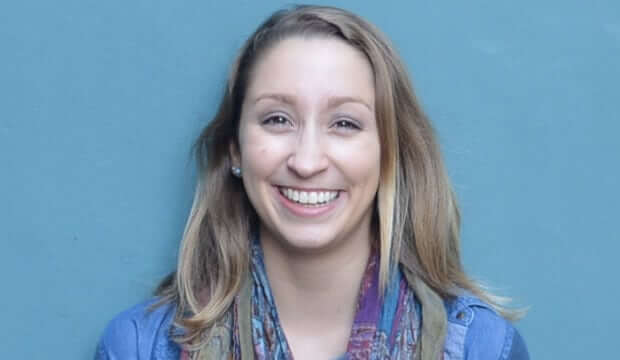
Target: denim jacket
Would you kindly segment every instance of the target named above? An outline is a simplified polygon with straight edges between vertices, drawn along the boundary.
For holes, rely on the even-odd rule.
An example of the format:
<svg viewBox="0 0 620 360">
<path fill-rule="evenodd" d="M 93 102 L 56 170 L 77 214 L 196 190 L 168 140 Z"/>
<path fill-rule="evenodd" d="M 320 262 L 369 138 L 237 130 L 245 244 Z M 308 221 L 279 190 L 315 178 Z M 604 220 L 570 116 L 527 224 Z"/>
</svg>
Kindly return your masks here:
<svg viewBox="0 0 620 360">
<path fill-rule="evenodd" d="M 529 360 L 529 354 L 522 338 L 518 332 L 510 323 L 494 312 L 491 307 L 474 296 L 464 295 L 444 302 L 448 323 L 444 349 L 444 360 Z M 97 347 L 95 360 L 175 360 L 180 358 L 180 347 L 168 337 L 174 316 L 174 306 L 170 304 L 163 305 L 150 312 L 149 307 L 155 300 L 151 300 L 133 307 L 121 313 L 109 323 Z"/>
</svg>

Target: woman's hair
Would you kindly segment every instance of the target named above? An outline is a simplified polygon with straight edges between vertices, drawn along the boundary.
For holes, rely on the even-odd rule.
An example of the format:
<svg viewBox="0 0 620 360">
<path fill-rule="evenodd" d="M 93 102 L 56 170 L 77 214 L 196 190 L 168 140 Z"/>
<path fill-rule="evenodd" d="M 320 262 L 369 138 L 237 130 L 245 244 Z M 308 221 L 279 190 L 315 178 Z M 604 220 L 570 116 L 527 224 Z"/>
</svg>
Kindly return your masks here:
<svg viewBox="0 0 620 360">
<path fill-rule="evenodd" d="M 459 233 L 460 222 L 458 207 L 443 164 L 433 128 L 417 101 L 406 69 L 387 39 L 372 25 L 354 14 L 333 7 L 297 6 L 290 9 L 278 11 L 268 18 L 244 44 L 232 68 L 217 114 L 202 132 L 195 145 L 199 171 L 199 179 L 193 204 L 183 237 L 176 273 L 158 289 L 163 302 L 174 302 L 177 307 L 176 323 L 187 330 L 179 342 L 189 344 L 205 334 L 228 309 L 249 270 L 250 243 L 249 235 L 258 218 L 245 193 L 242 182 L 231 175 L 230 147 L 237 146 L 241 110 L 253 69 L 264 54 L 281 40 L 291 37 L 320 37 L 340 39 L 365 55 L 375 75 L 376 119 L 381 142 L 380 178 L 376 202 L 380 261 L 380 286 L 384 290 L 390 274 L 399 264 L 421 279 L 445 299 L 467 290 L 488 302 L 509 319 L 516 314 L 501 306 L 502 299 L 486 292 L 465 274 L 460 258 Z"/>
</svg>

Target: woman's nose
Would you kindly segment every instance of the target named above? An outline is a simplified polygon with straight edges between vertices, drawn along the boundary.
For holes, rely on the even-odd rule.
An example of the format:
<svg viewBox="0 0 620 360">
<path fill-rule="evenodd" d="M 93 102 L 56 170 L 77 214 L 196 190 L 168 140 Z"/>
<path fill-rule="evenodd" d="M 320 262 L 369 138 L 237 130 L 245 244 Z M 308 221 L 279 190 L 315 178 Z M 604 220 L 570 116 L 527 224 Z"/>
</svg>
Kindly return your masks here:
<svg viewBox="0 0 620 360">
<path fill-rule="evenodd" d="M 326 170 L 328 166 L 328 159 L 325 152 L 322 136 L 318 130 L 306 128 L 298 138 L 287 161 L 288 168 L 300 177 L 304 178 L 311 177 Z"/>
</svg>

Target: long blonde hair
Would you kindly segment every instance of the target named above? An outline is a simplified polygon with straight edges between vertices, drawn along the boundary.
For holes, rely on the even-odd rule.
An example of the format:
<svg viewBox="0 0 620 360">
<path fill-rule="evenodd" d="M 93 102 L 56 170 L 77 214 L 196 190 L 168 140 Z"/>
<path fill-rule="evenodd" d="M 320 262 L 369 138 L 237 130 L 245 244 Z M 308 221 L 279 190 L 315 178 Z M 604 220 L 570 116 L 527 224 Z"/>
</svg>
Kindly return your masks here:
<svg viewBox="0 0 620 360">
<path fill-rule="evenodd" d="M 185 344 L 193 343 L 208 331 L 229 309 L 249 269 L 249 234 L 253 224 L 259 221 L 245 193 L 242 182 L 231 175 L 230 144 L 237 145 L 240 112 L 248 83 L 257 60 L 270 48 L 283 39 L 293 36 L 318 36 L 339 38 L 365 54 L 371 65 L 375 77 L 376 115 L 381 142 L 381 158 L 380 181 L 376 202 L 378 218 L 380 265 L 380 286 L 384 289 L 390 273 L 399 265 L 411 271 L 444 298 L 455 296 L 463 290 L 471 292 L 488 302 L 507 318 L 512 318 L 516 313 L 502 307 L 501 298 L 493 296 L 466 275 L 461 262 L 459 239 L 460 218 L 457 204 L 446 173 L 432 126 L 419 105 L 404 65 L 387 39 L 372 25 L 354 14 L 333 7 L 297 6 L 291 9 L 278 11 L 268 18 L 244 44 L 231 70 L 227 86 L 216 115 L 203 131 L 194 146 L 199 168 L 199 179 L 193 204 L 182 241 L 176 273 L 158 289 L 163 302 L 174 302 L 177 308 L 176 323 L 187 330 L 179 342 Z"/>
</svg>

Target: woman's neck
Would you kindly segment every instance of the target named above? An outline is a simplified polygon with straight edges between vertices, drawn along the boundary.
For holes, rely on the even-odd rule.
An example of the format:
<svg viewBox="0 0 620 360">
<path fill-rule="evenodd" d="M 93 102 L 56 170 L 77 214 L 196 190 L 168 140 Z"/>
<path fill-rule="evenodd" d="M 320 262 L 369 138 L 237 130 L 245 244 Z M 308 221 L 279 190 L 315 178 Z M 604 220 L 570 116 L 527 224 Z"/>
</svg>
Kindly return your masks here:
<svg viewBox="0 0 620 360">
<path fill-rule="evenodd" d="M 365 271 L 370 253 L 370 240 L 369 236 L 355 240 L 321 253 L 294 252 L 281 246 L 275 240 L 261 234 L 266 271 L 277 308 L 280 321 L 296 359 L 308 349 L 313 350 L 309 353 L 318 356 L 316 349 L 323 348 L 329 356 L 338 356 L 345 351 L 355 314 L 361 281 Z"/>
</svg>

